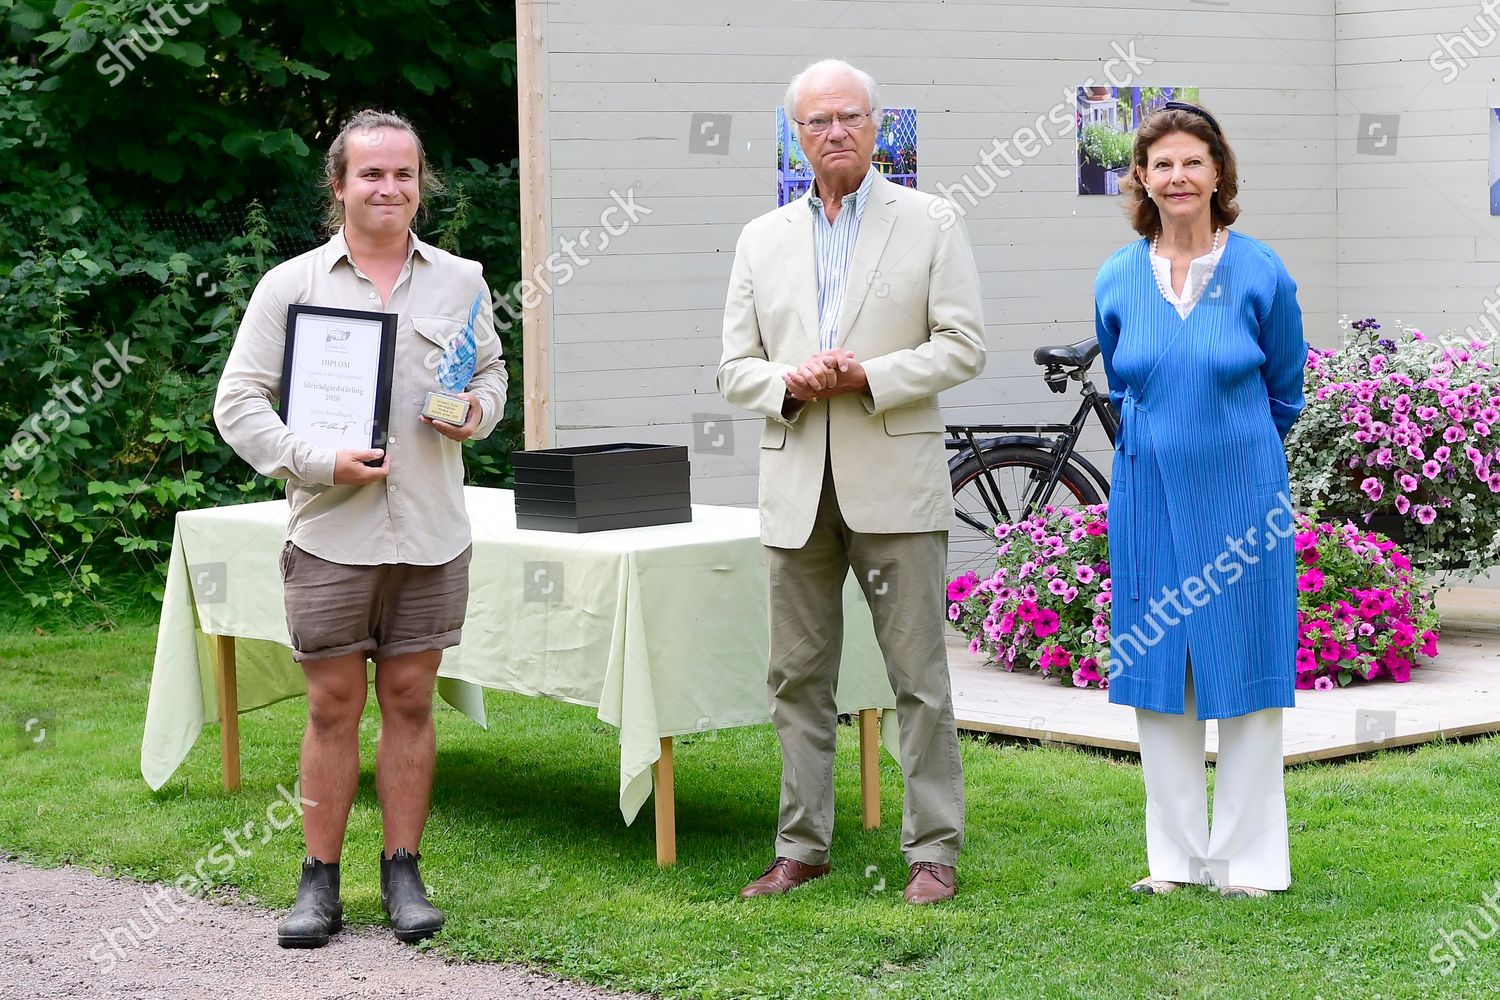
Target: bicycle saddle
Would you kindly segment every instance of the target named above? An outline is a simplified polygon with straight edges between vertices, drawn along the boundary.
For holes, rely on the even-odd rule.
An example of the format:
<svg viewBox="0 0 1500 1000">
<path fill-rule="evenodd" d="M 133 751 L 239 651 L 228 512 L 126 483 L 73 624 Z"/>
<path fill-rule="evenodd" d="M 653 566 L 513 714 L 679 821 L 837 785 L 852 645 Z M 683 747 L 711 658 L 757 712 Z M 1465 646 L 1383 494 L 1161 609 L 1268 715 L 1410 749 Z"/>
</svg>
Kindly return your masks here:
<svg viewBox="0 0 1500 1000">
<path fill-rule="evenodd" d="M 1039 347 L 1034 351 L 1033 360 L 1036 365 L 1059 365 L 1087 369 L 1098 355 L 1100 348 L 1096 338 L 1091 337 L 1070 345 L 1055 345 Z"/>
</svg>

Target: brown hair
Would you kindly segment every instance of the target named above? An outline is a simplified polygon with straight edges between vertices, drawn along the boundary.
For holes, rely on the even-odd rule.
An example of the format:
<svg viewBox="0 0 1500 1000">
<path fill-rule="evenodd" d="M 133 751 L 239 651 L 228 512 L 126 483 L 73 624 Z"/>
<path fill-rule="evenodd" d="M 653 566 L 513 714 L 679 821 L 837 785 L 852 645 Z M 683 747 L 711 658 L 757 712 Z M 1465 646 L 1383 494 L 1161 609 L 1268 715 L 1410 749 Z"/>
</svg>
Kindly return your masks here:
<svg viewBox="0 0 1500 1000">
<path fill-rule="evenodd" d="M 1235 201 L 1238 190 L 1237 162 L 1232 148 L 1208 119 L 1192 112 L 1178 109 L 1163 109 L 1148 116 L 1135 135 L 1130 170 L 1120 181 L 1120 189 L 1124 199 L 1124 207 L 1134 229 L 1143 237 L 1155 236 L 1161 229 L 1160 212 L 1140 181 L 1136 171 L 1146 169 L 1148 149 L 1157 141 L 1173 133 L 1185 133 L 1201 139 L 1207 146 L 1218 170 L 1217 192 L 1211 198 L 1211 213 L 1213 224 L 1220 227 L 1232 225 L 1241 212 Z"/>
<path fill-rule="evenodd" d="M 334 193 L 334 183 L 343 183 L 348 164 L 348 137 L 352 132 L 386 128 L 404 131 L 410 135 L 418 153 L 419 213 L 425 218 L 429 198 L 443 193 L 445 189 L 440 178 L 433 173 L 428 163 L 422 141 L 409 121 L 398 114 L 365 108 L 352 116 L 343 126 L 326 153 L 324 185 L 328 190 L 329 205 L 324 218 L 325 225 L 330 233 L 337 231 L 345 222 L 344 206 Z"/>
</svg>

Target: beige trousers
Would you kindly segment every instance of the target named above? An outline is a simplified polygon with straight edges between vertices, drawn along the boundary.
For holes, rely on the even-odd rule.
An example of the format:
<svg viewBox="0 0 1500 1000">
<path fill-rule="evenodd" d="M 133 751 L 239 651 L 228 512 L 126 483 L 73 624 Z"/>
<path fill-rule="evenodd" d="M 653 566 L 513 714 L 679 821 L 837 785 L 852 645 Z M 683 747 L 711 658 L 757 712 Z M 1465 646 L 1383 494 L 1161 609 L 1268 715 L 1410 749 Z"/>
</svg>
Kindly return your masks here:
<svg viewBox="0 0 1500 1000">
<path fill-rule="evenodd" d="M 842 591 L 852 567 L 872 611 L 875 632 L 896 697 L 900 734 L 900 757 L 906 785 L 901 846 L 908 863 L 925 860 L 954 866 L 963 841 L 964 791 L 944 638 L 947 532 L 872 534 L 850 531 L 840 513 L 831 474 L 827 470 L 812 535 L 800 549 L 766 548 L 769 575 L 771 648 L 769 679 L 772 718 L 781 744 L 783 761 L 776 854 L 810 864 L 824 864 L 829 858 L 834 810 L 833 771 L 837 724 L 835 696 L 843 638 Z"/>
<path fill-rule="evenodd" d="M 1182 716 L 1137 709 L 1137 722 L 1146 792 L 1146 841 L 1150 878 L 1202 884 L 1247 886 L 1284 891 L 1290 884 L 1289 834 L 1283 782 L 1282 709 L 1272 708 L 1218 721 L 1219 739 L 1211 826 L 1209 821 L 1205 767 L 1205 722 L 1197 720 L 1190 664 Z"/>
</svg>

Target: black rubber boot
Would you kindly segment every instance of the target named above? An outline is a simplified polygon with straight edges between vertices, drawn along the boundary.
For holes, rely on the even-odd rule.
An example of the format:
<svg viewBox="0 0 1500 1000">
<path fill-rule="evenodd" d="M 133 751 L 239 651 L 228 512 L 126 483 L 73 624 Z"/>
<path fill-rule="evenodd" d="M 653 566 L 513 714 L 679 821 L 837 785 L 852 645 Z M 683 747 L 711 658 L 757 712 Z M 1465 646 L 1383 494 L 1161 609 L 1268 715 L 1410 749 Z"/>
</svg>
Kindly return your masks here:
<svg viewBox="0 0 1500 1000">
<path fill-rule="evenodd" d="M 388 859 L 381 854 L 381 894 L 382 902 L 392 922 L 396 938 L 404 943 L 412 943 L 434 935 L 444 926 L 445 919 L 442 913 L 428 901 L 425 888 L 419 874 L 417 863 L 421 855 L 412 856 L 405 848 L 400 848 Z"/>
<path fill-rule="evenodd" d="M 303 862 L 296 900 L 293 909 L 278 925 L 277 935 L 278 943 L 282 948 L 313 948 L 325 946 L 332 935 L 341 929 L 343 912 L 339 894 L 339 864 L 330 865 L 308 856 Z"/>
</svg>

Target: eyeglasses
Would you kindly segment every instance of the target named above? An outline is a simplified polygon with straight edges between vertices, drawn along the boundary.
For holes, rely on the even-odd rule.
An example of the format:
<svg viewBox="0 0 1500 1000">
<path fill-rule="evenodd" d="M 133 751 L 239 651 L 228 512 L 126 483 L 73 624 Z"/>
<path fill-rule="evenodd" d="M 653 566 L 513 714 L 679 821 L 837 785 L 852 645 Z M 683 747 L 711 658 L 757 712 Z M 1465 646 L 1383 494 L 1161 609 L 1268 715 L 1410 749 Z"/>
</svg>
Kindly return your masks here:
<svg viewBox="0 0 1500 1000">
<path fill-rule="evenodd" d="M 862 128 L 873 115 L 869 112 L 864 113 L 847 113 L 838 115 L 837 120 L 846 130 L 853 131 Z M 793 118 L 796 123 L 808 129 L 811 134 L 820 135 L 826 132 L 831 126 L 834 119 L 829 117 L 817 116 L 807 121 L 803 121 Z"/>
</svg>

